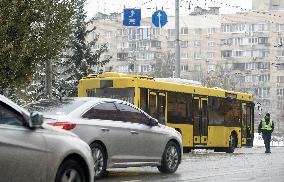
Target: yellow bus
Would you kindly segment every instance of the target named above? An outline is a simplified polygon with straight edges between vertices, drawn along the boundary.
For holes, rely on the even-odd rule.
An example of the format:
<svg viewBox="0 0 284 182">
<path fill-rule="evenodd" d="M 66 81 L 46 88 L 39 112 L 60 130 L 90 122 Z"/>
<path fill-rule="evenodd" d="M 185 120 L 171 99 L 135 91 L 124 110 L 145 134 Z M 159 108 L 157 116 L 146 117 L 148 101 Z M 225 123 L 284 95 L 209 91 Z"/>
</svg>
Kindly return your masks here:
<svg viewBox="0 0 284 182">
<path fill-rule="evenodd" d="M 78 93 L 78 97 L 105 97 L 119 99 L 127 101 L 135 105 L 145 111 L 150 115 L 155 118 L 161 123 L 174 128 L 182 134 L 184 151 L 189 151 L 196 148 L 211 149 L 232 153 L 236 147 L 249 146 L 253 146 L 254 122 L 254 110 L 253 95 L 244 93 L 229 91 L 217 88 L 208 88 L 196 85 L 177 83 L 169 81 L 160 81 L 152 77 L 135 75 L 130 75 L 113 72 L 108 72 L 96 75 L 90 75 L 79 80 Z"/>
</svg>

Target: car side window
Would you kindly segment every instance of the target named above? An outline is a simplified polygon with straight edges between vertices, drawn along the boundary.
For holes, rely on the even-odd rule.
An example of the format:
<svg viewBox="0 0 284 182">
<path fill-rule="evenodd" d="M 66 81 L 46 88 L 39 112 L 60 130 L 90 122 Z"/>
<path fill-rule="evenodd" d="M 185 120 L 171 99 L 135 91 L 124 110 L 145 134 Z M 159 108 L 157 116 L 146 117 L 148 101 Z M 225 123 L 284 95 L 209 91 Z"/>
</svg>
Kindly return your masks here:
<svg viewBox="0 0 284 182">
<path fill-rule="evenodd" d="M 120 112 L 120 114 L 123 118 L 123 121 L 128 122 L 134 123 L 147 124 L 149 120 L 149 118 L 144 114 L 135 108 L 125 104 L 119 103 L 115 103 L 115 104 Z"/>
<path fill-rule="evenodd" d="M 92 119 L 112 120 L 117 121 L 115 120 L 119 120 L 118 113 L 118 111 L 114 103 L 102 103 L 93 107 L 89 110 L 82 116 L 83 118 Z"/>
<path fill-rule="evenodd" d="M 1 102 L 0 103 L 0 124 L 10 125 L 17 126 L 23 126 L 24 122 L 24 119 L 22 115 L 21 115 L 10 107 L 5 104 Z"/>
</svg>

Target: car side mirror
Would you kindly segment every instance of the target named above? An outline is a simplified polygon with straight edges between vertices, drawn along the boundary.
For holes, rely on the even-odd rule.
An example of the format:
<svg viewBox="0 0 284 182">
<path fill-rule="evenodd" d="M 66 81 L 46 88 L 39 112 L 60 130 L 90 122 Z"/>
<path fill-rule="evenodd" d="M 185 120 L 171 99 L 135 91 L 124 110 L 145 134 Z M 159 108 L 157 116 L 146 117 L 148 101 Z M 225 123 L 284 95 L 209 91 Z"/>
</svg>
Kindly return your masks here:
<svg viewBox="0 0 284 182">
<path fill-rule="evenodd" d="M 152 127 L 155 126 L 159 125 L 158 124 L 158 120 L 154 118 L 150 118 L 149 121 L 148 125 Z"/>
<path fill-rule="evenodd" d="M 29 127 L 34 129 L 36 128 L 40 128 L 42 126 L 43 122 L 43 115 L 40 113 L 36 112 L 32 112 L 31 115 L 30 120 Z"/>
</svg>

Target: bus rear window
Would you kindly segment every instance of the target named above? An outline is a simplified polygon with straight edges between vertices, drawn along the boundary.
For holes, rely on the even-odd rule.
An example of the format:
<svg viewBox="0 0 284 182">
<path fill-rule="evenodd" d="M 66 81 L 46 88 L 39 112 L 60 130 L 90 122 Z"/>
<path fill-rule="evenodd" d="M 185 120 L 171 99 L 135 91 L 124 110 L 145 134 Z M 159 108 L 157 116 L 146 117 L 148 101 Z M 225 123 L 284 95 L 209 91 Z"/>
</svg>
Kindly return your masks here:
<svg viewBox="0 0 284 182">
<path fill-rule="evenodd" d="M 92 89 L 86 89 L 87 97 L 98 97 L 118 99 L 126 101 L 131 103 L 134 104 L 134 88 L 96 88 Z"/>
</svg>

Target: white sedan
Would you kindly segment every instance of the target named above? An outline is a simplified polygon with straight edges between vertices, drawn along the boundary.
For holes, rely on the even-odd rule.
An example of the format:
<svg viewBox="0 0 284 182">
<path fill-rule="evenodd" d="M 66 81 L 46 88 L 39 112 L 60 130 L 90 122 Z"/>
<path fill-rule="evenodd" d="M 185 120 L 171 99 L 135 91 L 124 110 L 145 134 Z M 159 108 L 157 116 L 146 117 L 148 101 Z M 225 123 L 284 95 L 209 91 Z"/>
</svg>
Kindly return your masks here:
<svg viewBox="0 0 284 182">
<path fill-rule="evenodd" d="M 159 170 L 164 173 L 172 173 L 176 171 L 181 161 L 182 153 L 182 141 L 180 133 L 173 129 L 159 123 L 153 118 L 143 111 L 131 104 L 120 100 L 103 98 L 85 97 L 77 98 L 63 98 L 59 100 L 44 100 L 40 102 L 29 105 L 29 109 L 43 112 L 44 116 L 49 124 L 55 126 L 74 132 L 83 140 L 90 145 L 95 163 L 95 179 L 103 176 L 107 168 L 131 167 L 146 166 L 157 166 Z"/>
<path fill-rule="evenodd" d="M 90 148 L 86 143 L 81 140 L 74 134 L 51 126 L 46 124 L 42 125 L 43 119 L 42 115 L 38 113 L 30 113 L 3 96 L 0 94 L 0 182 L 16 182 L 20 181 L 27 182 L 27 181 L 34 182 L 88 182 L 93 181 L 94 174 L 93 169 L 93 160 Z"/>
</svg>

